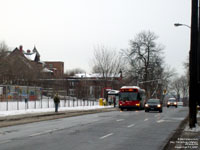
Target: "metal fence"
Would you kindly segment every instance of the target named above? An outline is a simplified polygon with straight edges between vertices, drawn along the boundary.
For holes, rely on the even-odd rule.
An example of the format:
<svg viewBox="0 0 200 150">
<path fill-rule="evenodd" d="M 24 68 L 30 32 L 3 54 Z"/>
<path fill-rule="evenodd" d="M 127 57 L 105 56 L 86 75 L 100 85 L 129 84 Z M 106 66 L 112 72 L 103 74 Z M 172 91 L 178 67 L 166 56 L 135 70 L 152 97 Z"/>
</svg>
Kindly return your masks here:
<svg viewBox="0 0 200 150">
<path fill-rule="evenodd" d="M 23 100 L 15 100 L 9 101 L 9 100 L 1 102 L 0 103 L 0 111 L 20 110 L 29 109 L 35 109 L 50 108 L 54 108 L 54 102 L 52 98 L 47 97 L 39 100 L 29 101 L 25 99 Z M 72 98 L 65 99 L 60 101 L 59 107 L 71 107 L 88 106 L 95 106 L 99 105 L 98 101 L 94 100 L 78 99 L 71 97 Z"/>
</svg>

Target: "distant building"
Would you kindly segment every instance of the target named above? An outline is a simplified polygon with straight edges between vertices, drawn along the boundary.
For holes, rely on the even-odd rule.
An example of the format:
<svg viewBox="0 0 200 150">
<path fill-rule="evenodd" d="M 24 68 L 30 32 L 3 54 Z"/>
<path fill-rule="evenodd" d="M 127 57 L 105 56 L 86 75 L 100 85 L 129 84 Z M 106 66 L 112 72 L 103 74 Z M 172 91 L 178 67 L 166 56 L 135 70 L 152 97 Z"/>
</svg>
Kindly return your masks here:
<svg viewBox="0 0 200 150">
<path fill-rule="evenodd" d="M 4 78 L 7 80 L 11 80 L 6 78 L 10 78 L 15 77 L 13 78 L 17 79 L 21 80 L 21 76 L 23 80 L 22 74 L 26 74 L 26 78 L 30 78 L 31 79 L 33 75 L 37 73 L 39 78 L 58 78 L 63 77 L 64 71 L 64 62 L 57 61 L 59 62 L 49 61 L 45 62 L 40 60 L 40 55 L 35 45 L 33 49 L 34 50 L 24 50 L 22 45 L 18 46 L 20 47 L 16 47 L 13 51 L 11 51 L 7 57 L 7 60 L 10 60 L 10 64 L 12 64 L 12 69 L 10 66 L 9 70 L 10 69 L 7 74 L 9 73 L 9 77 Z M 15 72 L 12 70 L 16 70 Z M 29 74 L 27 73 L 28 71 L 29 73 Z M 17 75 L 20 74 L 21 74 L 21 75 Z"/>
<path fill-rule="evenodd" d="M 57 78 L 62 78 L 64 74 L 64 62 L 60 61 L 45 61 L 44 64 L 45 62 L 45 67 L 53 72 L 53 76 Z"/>
<path fill-rule="evenodd" d="M 90 74 L 84 73 L 74 74 L 76 75 L 69 77 L 65 77 L 65 81 L 68 89 L 68 95 L 80 98 L 97 98 L 104 97 L 106 96 L 105 91 L 106 93 L 106 89 L 119 89 L 121 85 L 120 74 L 112 75 L 110 75 L 105 81 L 105 78 L 99 73 L 94 73 Z"/>
</svg>

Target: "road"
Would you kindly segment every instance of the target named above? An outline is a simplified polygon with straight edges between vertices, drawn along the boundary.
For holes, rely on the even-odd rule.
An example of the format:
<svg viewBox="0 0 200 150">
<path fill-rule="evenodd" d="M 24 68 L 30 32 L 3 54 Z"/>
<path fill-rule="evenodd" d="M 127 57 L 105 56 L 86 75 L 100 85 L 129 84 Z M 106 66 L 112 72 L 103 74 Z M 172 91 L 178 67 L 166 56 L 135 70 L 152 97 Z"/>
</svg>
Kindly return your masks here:
<svg viewBox="0 0 200 150">
<path fill-rule="evenodd" d="M 158 150 L 162 149 L 167 142 L 169 138 L 173 133 L 183 119 L 187 116 L 188 112 L 188 108 L 164 108 L 163 113 L 159 113 L 155 112 L 146 113 L 143 111 L 116 111 L 79 116 L 46 121 L 39 122 L 15 126 L 0 128 L 0 149 L 3 150 L 123 150 Z"/>
</svg>

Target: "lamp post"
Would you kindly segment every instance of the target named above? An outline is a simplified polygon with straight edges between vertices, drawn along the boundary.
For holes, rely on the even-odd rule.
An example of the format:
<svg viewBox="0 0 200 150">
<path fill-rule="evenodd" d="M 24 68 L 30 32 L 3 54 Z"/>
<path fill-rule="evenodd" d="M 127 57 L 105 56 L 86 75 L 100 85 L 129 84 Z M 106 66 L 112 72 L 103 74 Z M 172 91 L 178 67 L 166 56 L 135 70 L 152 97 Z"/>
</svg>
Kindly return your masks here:
<svg viewBox="0 0 200 150">
<path fill-rule="evenodd" d="M 188 25 L 179 23 L 174 23 L 175 28 L 176 27 L 183 26 L 187 27 L 191 29 L 192 28 Z"/>
<path fill-rule="evenodd" d="M 174 24 L 174 26 L 185 26 L 189 28 L 190 28 L 191 33 L 190 42 L 189 62 L 189 102 L 189 127 L 191 128 L 195 128 L 195 124 L 197 123 L 196 109 L 197 103 L 199 97 L 197 92 L 199 88 L 198 81 L 198 73 L 197 69 L 198 63 L 198 59 L 197 55 L 199 54 L 200 43 L 198 43 L 200 39 L 199 40 L 198 33 L 198 25 L 199 21 L 198 12 L 198 1 L 200 0 L 192 0 L 191 2 L 192 6 L 191 17 L 191 27 L 187 25 L 178 23 Z"/>
<path fill-rule="evenodd" d="M 197 69 L 198 63 L 198 56 L 197 58 L 199 45 L 198 29 L 198 0 L 193 0 L 191 1 L 192 5 L 191 22 L 191 27 L 187 25 L 183 24 L 177 23 L 174 24 L 175 27 L 181 26 L 185 26 L 189 28 L 190 28 L 191 33 L 190 42 L 189 62 L 189 127 L 191 128 L 195 128 L 195 124 L 197 123 L 196 109 L 197 103 L 199 97 L 197 92 L 199 88 L 198 81 L 198 73 Z"/>
</svg>

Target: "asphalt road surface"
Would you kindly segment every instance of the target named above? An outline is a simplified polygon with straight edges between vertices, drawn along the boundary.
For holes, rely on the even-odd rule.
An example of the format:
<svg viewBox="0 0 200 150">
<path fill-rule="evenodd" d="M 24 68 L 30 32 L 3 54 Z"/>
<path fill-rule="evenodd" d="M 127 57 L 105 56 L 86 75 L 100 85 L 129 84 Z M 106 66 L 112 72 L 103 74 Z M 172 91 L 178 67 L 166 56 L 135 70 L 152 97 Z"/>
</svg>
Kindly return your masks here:
<svg viewBox="0 0 200 150">
<path fill-rule="evenodd" d="M 165 145 L 180 123 L 188 114 L 188 108 L 164 108 L 162 113 L 154 112 L 146 113 L 143 111 L 116 111 L 86 115 L 39 122 L 15 126 L 0 128 L 0 150 L 161 150 Z"/>
</svg>

